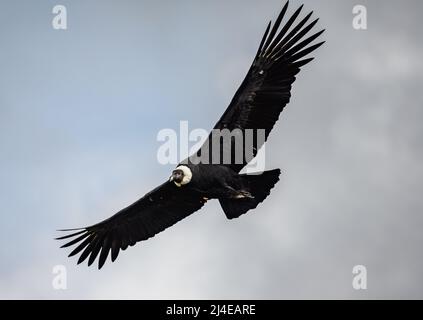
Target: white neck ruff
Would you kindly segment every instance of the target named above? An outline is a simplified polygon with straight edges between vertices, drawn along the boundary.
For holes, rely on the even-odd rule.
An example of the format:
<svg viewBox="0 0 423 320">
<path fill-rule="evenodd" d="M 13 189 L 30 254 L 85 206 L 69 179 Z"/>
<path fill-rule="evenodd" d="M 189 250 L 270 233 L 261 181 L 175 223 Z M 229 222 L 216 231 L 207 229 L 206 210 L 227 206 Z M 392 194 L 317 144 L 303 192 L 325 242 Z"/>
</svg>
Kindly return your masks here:
<svg viewBox="0 0 423 320">
<path fill-rule="evenodd" d="M 192 172 L 190 168 L 186 166 L 182 165 L 180 166 L 179 166 L 174 170 L 180 170 L 182 171 L 184 176 L 181 182 L 181 183 L 174 182 L 179 187 L 187 184 L 191 181 L 192 177 Z"/>
</svg>

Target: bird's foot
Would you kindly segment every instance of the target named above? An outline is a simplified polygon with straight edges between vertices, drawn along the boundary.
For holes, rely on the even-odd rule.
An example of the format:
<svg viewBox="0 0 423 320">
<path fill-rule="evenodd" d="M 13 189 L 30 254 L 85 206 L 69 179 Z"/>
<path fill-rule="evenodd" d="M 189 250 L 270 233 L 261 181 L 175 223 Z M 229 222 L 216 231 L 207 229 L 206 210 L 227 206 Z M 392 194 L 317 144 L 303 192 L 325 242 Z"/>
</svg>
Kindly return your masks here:
<svg viewBox="0 0 423 320">
<path fill-rule="evenodd" d="M 205 203 L 210 199 L 206 197 L 201 197 L 203 198 L 199 201 L 202 203 Z"/>
</svg>

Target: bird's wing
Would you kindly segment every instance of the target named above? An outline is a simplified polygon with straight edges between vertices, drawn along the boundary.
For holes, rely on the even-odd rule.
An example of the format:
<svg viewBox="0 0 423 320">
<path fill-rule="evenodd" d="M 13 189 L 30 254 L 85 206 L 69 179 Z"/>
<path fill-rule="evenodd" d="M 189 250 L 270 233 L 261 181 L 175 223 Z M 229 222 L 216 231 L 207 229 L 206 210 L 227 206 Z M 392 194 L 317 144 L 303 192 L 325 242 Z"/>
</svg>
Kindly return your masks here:
<svg viewBox="0 0 423 320">
<path fill-rule="evenodd" d="M 247 74 L 228 107 L 213 129 L 227 129 L 234 134 L 242 135 L 244 143 L 246 129 L 254 129 L 249 132 L 257 132 L 256 129 L 264 129 L 264 141 L 258 142 L 255 134 L 254 147 L 250 149 L 252 154 L 246 157 L 243 149 L 242 163 L 234 163 L 234 157 L 236 137 L 225 141 L 219 138 L 220 162 L 226 149 L 232 156 L 230 167 L 238 173 L 257 153 L 258 149 L 262 146 L 279 117 L 280 113 L 290 100 L 292 84 L 301 67 L 313 60 L 313 58 L 304 58 L 325 42 L 309 45 L 325 31 L 323 30 L 307 36 L 318 20 L 317 18 L 308 24 L 312 12 L 307 15 L 300 21 L 296 22 L 303 6 L 299 7 L 281 28 L 281 23 L 286 13 L 288 6 L 288 1 L 279 15 L 272 29 L 270 21 L 265 32 L 254 60 Z M 202 156 L 206 153 L 205 159 L 211 163 L 214 150 L 211 137 L 212 133 L 194 157 Z"/>
<path fill-rule="evenodd" d="M 129 246 L 133 246 L 137 242 L 147 239 L 162 231 L 191 214 L 200 209 L 204 203 L 203 199 L 197 194 L 185 188 L 179 188 L 170 182 L 166 182 L 147 194 L 136 202 L 120 211 L 111 217 L 97 224 L 81 229 L 69 229 L 60 231 L 79 231 L 57 238 L 59 240 L 74 238 L 69 242 L 61 247 L 66 247 L 79 244 L 68 256 L 72 256 L 81 253 L 77 264 L 82 262 L 88 257 L 88 265 L 92 264 L 99 254 L 98 265 L 99 269 L 103 266 L 110 251 L 112 262 L 116 259 L 120 250 L 124 250 Z"/>
</svg>

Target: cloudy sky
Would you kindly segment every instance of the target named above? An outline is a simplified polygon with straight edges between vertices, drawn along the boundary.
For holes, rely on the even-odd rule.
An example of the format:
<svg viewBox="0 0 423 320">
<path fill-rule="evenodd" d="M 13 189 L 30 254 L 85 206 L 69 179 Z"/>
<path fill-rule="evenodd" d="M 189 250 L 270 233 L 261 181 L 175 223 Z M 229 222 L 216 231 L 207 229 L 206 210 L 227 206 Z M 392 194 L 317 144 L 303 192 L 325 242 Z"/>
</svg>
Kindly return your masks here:
<svg viewBox="0 0 423 320">
<path fill-rule="evenodd" d="M 190 128 L 210 129 L 224 110 L 248 69 L 269 19 L 274 19 L 284 0 L 178 1 L 17 0 L 0 2 L 0 298 L 82 299 L 127 298 L 224 298 L 274 299 L 291 298 L 423 298 L 423 216 L 423 149 L 423 89 L 423 55 L 420 17 L 423 7 L 422 1 L 330 0 L 305 1 L 305 9 L 321 19 L 316 27 L 328 29 L 324 36 L 327 43 L 315 53 L 316 59 L 300 73 L 293 89 L 293 98 L 271 135 L 266 148 L 266 167 L 283 169 L 283 177 L 266 202 L 240 219 L 227 221 L 217 203 L 209 203 L 201 210 L 155 238 L 125 251 L 114 264 L 108 263 L 101 271 L 75 263 L 53 238 L 59 235 L 55 229 L 89 225 L 105 218 L 132 202 L 166 179 L 173 167 L 159 164 L 156 155 L 160 144 L 155 137 L 162 128 L 179 129 L 179 120 L 188 120 Z M 366 5 L 368 13 L 368 30 L 354 30 L 352 8 L 358 4 Z M 52 8 L 59 3 L 67 7 L 68 30 L 54 30 Z M 356 264 L 367 267 L 367 290 L 354 290 L 352 269 Z M 67 290 L 55 290 L 52 285 L 55 265 L 64 265 L 67 271 Z M 293 0 L 290 7 L 290 13 L 302 2 Z"/>
</svg>

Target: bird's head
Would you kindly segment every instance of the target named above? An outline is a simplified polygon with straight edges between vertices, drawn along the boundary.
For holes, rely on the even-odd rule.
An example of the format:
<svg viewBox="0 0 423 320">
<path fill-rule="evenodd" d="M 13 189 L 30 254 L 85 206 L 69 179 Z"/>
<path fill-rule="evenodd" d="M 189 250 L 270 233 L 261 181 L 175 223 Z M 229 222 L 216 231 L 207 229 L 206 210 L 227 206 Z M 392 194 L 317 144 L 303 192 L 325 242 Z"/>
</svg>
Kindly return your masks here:
<svg viewBox="0 0 423 320">
<path fill-rule="evenodd" d="M 173 171 L 169 181 L 174 182 L 176 186 L 180 187 L 187 184 L 191 181 L 192 176 L 192 172 L 189 167 L 185 166 L 181 165 L 183 166 L 179 166 L 174 170 Z"/>
</svg>

